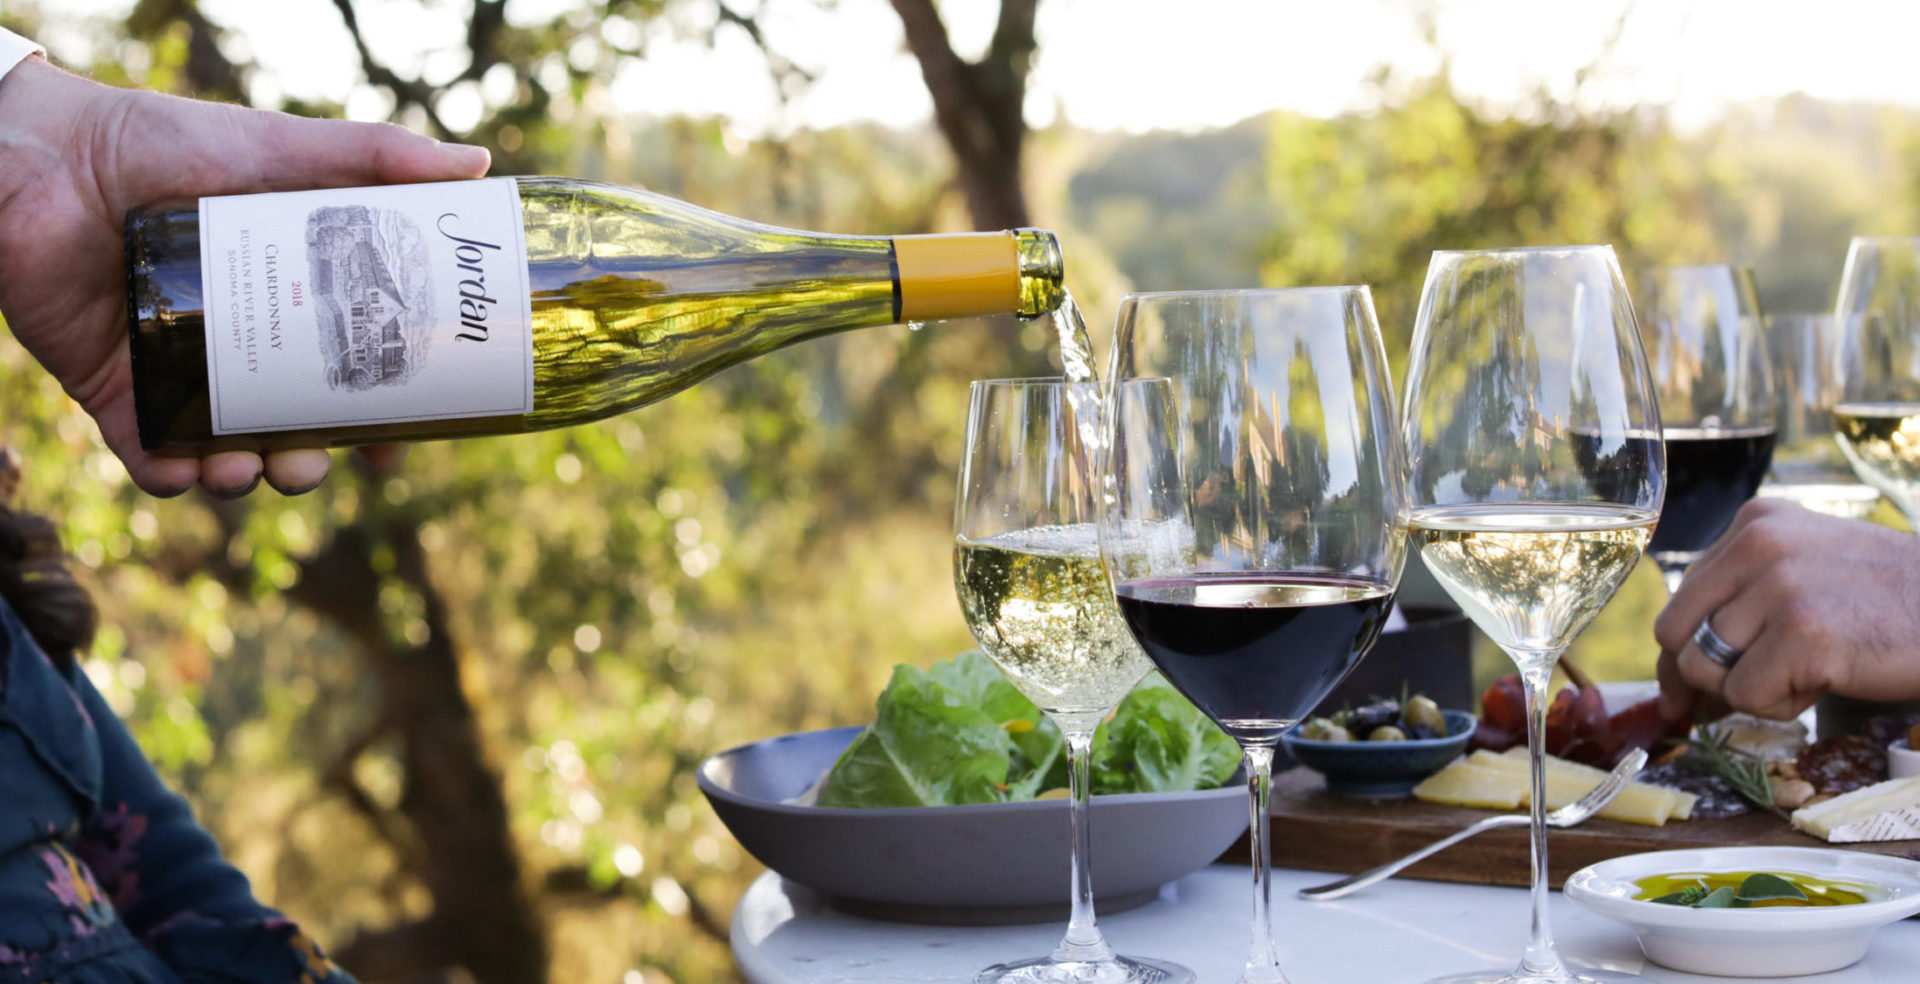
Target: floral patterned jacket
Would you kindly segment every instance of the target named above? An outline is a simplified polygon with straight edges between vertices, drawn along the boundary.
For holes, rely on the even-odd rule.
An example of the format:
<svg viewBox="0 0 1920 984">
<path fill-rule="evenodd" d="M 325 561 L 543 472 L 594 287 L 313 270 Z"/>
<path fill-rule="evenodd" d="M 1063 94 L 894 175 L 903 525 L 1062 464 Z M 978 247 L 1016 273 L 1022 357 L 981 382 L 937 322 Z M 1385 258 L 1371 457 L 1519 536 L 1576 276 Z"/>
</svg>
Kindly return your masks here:
<svg viewBox="0 0 1920 984">
<path fill-rule="evenodd" d="M 245 876 L 222 859 L 212 838 L 196 823 L 185 800 L 167 790 L 127 731 L 77 666 L 62 670 L 35 643 L 10 607 L 0 599 L 0 984 L 352 984 L 294 924 L 254 899 Z"/>
</svg>

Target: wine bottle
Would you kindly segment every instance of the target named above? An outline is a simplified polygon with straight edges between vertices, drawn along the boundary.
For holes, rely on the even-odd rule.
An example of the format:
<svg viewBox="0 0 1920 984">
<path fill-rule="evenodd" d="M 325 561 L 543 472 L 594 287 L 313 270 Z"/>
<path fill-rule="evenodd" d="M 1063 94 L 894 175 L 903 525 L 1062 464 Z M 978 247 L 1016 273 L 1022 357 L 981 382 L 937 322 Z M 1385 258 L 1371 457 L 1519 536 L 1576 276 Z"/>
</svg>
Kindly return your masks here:
<svg viewBox="0 0 1920 984">
<path fill-rule="evenodd" d="M 498 178 L 459 182 L 205 198 L 194 206 L 137 208 L 126 217 L 126 262 L 134 396 L 142 446 L 161 453 L 332 446 L 518 432 L 566 426 L 611 416 L 663 398 L 734 364 L 803 339 L 854 328 L 999 312 L 1039 317 L 1062 302 L 1062 259 L 1055 236 L 1042 230 L 899 237 L 832 236 L 764 226 L 639 190 L 561 178 Z"/>
</svg>

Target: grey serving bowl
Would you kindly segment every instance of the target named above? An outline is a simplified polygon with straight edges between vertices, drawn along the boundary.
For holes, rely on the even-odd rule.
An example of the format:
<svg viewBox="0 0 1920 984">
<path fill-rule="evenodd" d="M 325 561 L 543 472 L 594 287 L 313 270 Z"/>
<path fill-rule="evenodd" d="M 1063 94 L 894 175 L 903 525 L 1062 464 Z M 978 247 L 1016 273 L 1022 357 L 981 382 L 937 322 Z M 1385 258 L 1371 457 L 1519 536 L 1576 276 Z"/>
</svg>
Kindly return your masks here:
<svg viewBox="0 0 1920 984">
<path fill-rule="evenodd" d="M 1443 710 L 1449 731 L 1445 737 L 1389 742 L 1348 741 L 1336 742 L 1304 739 L 1291 732 L 1282 737 L 1293 759 L 1324 775 L 1329 793 L 1368 798 L 1405 798 L 1419 781 L 1439 770 L 1463 752 L 1475 729 L 1477 719 L 1465 710 Z"/>
<path fill-rule="evenodd" d="M 942 807 L 849 809 L 805 806 L 784 802 L 800 795 L 826 771 L 862 728 L 846 727 L 777 737 L 725 750 L 702 762 L 697 784 L 729 831 L 754 858 L 790 881 L 813 888 L 851 911 L 892 920 L 986 925 L 1065 919 L 1070 888 L 1068 805 L 1064 799 Z M 1161 886 L 1216 860 L 1248 828 L 1247 793 L 1238 785 L 1204 791 L 1096 796 L 1091 807 L 1092 882 L 1101 912 L 1118 911 L 1153 899 Z"/>
</svg>

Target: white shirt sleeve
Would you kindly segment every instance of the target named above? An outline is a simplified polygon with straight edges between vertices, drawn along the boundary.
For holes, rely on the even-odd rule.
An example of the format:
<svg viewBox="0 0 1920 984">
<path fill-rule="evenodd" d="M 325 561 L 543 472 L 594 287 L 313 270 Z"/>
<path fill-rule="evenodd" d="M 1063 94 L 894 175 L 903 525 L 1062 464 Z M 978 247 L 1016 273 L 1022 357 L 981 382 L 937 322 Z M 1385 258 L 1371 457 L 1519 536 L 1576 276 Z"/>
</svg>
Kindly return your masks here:
<svg viewBox="0 0 1920 984">
<path fill-rule="evenodd" d="M 30 40 L 0 27 L 0 77 L 4 76 L 25 59 L 35 54 L 44 54 L 44 49 Z"/>
</svg>

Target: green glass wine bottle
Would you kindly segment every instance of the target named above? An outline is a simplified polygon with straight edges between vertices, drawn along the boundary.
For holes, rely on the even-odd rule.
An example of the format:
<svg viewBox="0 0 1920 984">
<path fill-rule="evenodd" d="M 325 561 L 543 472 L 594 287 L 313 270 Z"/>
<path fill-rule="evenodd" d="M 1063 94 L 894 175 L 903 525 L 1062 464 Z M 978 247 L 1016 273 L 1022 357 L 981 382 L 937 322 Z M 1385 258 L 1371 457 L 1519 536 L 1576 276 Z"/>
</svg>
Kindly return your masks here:
<svg viewBox="0 0 1920 984">
<path fill-rule="evenodd" d="M 899 237 L 832 236 L 764 226 L 647 192 L 567 178 L 498 178 L 461 182 L 208 198 L 191 207 L 135 209 L 126 218 L 126 266 L 135 400 L 142 446 L 161 453 L 332 446 L 517 432 L 566 426 L 611 416 L 662 398 L 735 364 L 800 340 L 853 328 L 1002 312 L 1037 318 L 1063 298 L 1061 252 L 1053 234 L 1040 230 Z"/>
</svg>

